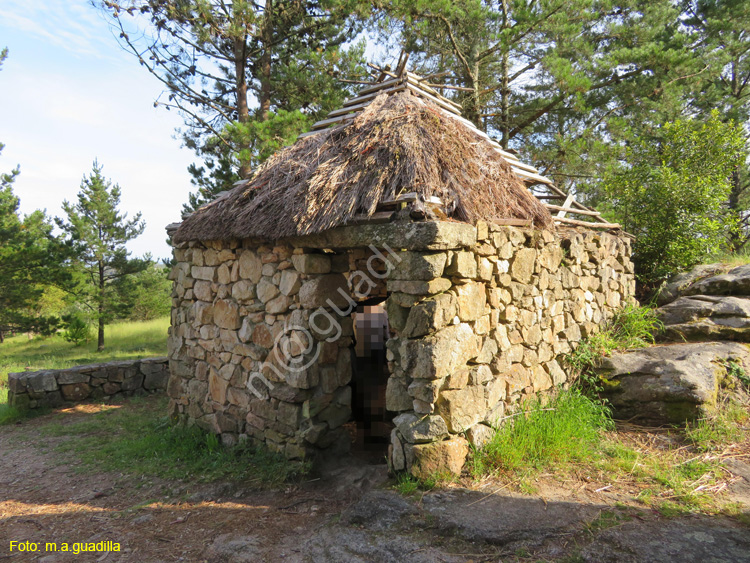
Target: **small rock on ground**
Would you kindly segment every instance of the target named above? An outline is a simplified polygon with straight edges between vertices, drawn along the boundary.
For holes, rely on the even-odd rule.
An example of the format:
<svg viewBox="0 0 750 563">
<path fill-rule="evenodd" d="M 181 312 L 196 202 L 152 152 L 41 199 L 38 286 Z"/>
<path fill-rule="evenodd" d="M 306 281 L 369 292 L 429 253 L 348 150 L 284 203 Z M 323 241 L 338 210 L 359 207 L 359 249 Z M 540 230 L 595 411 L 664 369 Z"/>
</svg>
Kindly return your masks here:
<svg viewBox="0 0 750 563">
<path fill-rule="evenodd" d="M 501 496 L 461 489 L 453 489 L 425 495 L 422 501 L 423 508 L 436 519 L 436 526 L 444 533 L 450 533 L 468 541 L 476 541 L 498 546 L 502 546 L 521 541 L 527 546 L 539 544 L 549 537 L 571 530 L 596 517 L 602 507 L 580 503 L 554 502 L 546 503 L 537 498 Z"/>
<path fill-rule="evenodd" d="M 259 540 L 253 536 L 242 536 L 231 534 L 223 534 L 215 538 L 205 553 L 206 558 L 209 563 L 231 562 L 232 563 L 250 563 L 259 561 L 262 551 Z"/>
</svg>

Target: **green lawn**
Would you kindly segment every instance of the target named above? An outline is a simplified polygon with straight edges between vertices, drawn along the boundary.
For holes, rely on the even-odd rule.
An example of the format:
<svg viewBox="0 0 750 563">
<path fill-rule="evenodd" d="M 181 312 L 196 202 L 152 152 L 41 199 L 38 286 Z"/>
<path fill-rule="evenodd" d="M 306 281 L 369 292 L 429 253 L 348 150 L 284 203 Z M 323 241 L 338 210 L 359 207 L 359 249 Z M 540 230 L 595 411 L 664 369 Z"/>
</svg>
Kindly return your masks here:
<svg viewBox="0 0 750 563">
<path fill-rule="evenodd" d="M 58 335 L 47 337 L 35 337 L 30 340 L 27 335 L 21 335 L 6 339 L 0 346 L 0 405 L 7 402 L 7 373 L 27 370 L 68 368 L 72 366 L 111 361 L 135 359 L 167 355 L 167 329 L 169 325 L 169 317 L 148 321 L 113 324 L 105 327 L 105 350 L 97 353 L 95 336 L 88 344 L 76 347 Z"/>
</svg>

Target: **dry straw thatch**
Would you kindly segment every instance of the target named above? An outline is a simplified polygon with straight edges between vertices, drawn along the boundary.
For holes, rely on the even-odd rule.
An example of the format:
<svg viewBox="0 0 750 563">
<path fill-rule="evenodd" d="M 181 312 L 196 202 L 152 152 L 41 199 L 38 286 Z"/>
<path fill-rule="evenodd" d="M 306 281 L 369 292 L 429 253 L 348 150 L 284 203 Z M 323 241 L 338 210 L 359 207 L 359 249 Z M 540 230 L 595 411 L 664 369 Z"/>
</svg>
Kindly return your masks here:
<svg viewBox="0 0 750 563">
<path fill-rule="evenodd" d="M 405 92 L 381 94 L 352 122 L 303 138 L 272 156 L 247 183 L 234 188 L 228 195 L 199 209 L 184 221 L 173 238 L 177 241 L 260 237 L 269 240 L 316 233 L 346 224 L 359 214 L 372 215 L 379 204 L 407 192 L 414 192 L 425 198 L 435 196 L 441 199 L 450 218 L 465 222 L 507 218 L 532 220 L 536 227 L 552 227 L 552 216 L 512 172 L 510 166 L 487 142 L 460 122 L 448 116 L 432 103 Z"/>
</svg>

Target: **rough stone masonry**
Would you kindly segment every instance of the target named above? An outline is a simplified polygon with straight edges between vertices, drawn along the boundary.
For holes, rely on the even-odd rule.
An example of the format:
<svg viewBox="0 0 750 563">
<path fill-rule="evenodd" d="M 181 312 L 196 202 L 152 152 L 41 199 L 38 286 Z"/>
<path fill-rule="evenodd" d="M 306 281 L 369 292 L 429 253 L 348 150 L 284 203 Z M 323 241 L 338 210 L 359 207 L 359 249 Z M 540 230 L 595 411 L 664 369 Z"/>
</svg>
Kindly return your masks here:
<svg viewBox="0 0 750 563">
<path fill-rule="evenodd" d="M 470 443 L 481 445 L 490 435 L 492 426 L 525 397 L 569 382 L 561 358 L 633 297 L 635 286 L 629 241 L 608 233 L 560 229 L 556 232 L 501 226 L 481 221 L 475 226 L 454 222 L 393 223 L 336 228 L 319 234 L 276 241 L 190 241 L 175 245 L 173 308 L 169 342 L 170 379 L 168 389 L 172 416 L 220 434 L 225 444 L 247 439 L 283 453 L 291 459 L 308 457 L 323 449 L 346 445 L 350 439 L 342 425 L 351 419 L 351 304 L 376 295 L 384 296 L 392 334 L 386 345 L 389 368 L 385 407 L 396 414 L 389 455 L 393 469 L 424 476 L 438 470 L 461 471 Z"/>
<path fill-rule="evenodd" d="M 107 400 L 117 397 L 122 397 L 149 393 L 164 392 L 169 378 L 168 363 L 165 357 L 120 361 L 78 366 L 65 369 L 32 371 L 8 374 L 9 393 L 8 398 L 10 404 L 23 409 L 29 409 L 60 406 L 67 403 L 75 403 L 91 400 Z"/>
</svg>

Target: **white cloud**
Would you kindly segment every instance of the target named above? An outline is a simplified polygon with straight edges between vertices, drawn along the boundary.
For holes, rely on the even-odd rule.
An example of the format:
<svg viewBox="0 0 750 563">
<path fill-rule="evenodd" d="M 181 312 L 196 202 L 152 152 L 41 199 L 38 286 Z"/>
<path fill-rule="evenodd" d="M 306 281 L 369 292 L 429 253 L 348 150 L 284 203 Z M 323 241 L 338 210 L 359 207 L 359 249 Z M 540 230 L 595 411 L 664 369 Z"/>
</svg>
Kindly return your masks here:
<svg viewBox="0 0 750 563">
<path fill-rule="evenodd" d="M 100 58 L 110 58 L 105 54 L 109 49 L 102 49 L 103 44 L 111 40 L 107 25 L 102 15 L 86 1 L 47 0 L 34 2 L 22 0 L 4 0 L 0 13 L 0 20 L 4 20 L 4 26 L 12 27 L 48 44 L 82 56 Z"/>
</svg>

